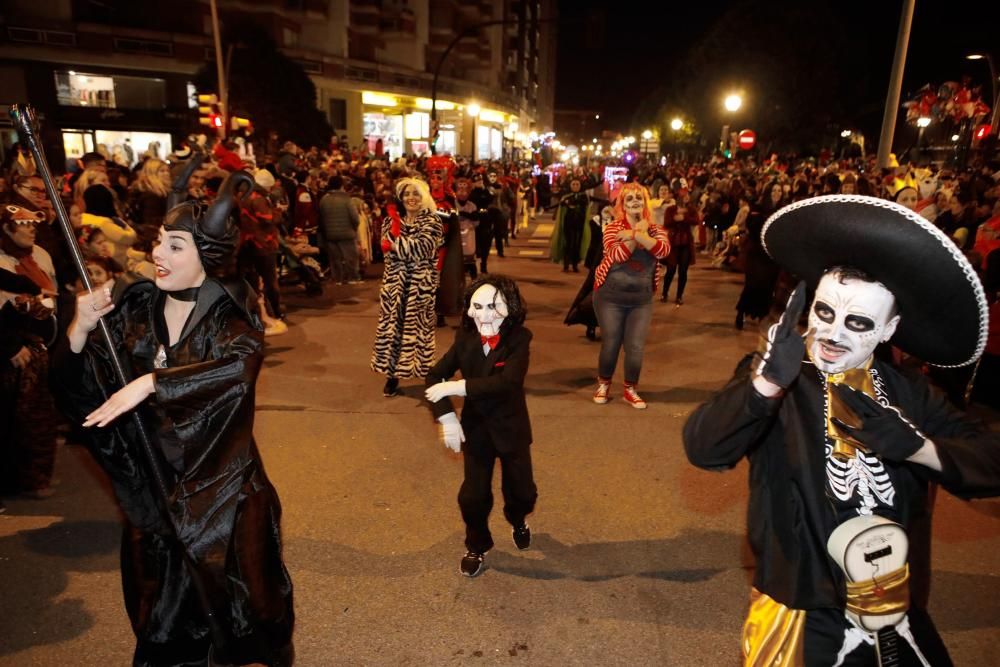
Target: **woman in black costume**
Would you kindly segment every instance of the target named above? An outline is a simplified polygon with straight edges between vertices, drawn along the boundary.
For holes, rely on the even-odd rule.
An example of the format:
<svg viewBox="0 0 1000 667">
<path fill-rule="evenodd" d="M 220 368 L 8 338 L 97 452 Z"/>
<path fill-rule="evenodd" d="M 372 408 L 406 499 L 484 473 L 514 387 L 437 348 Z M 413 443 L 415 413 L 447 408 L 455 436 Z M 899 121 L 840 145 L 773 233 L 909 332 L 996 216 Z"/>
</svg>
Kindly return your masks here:
<svg viewBox="0 0 1000 667">
<path fill-rule="evenodd" d="M 173 207 L 166 216 L 154 252 L 156 283 L 131 276 L 78 296 L 76 316 L 56 351 L 56 366 L 65 412 L 90 430 L 90 448 L 109 477 L 126 519 L 121 558 L 125 603 L 137 640 L 133 664 L 142 666 L 240 664 L 290 665 L 292 661 L 292 584 L 281 558 L 280 506 L 276 491 L 268 479 L 253 437 L 255 383 L 263 358 L 263 335 L 252 288 L 230 272 L 239 232 L 231 217 L 236 184 L 252 186 L 252 179 L 242 171 L 229 177 L 211 208 L 192 202 Z M 167 506 L 154 495 L 151 474 L 139 453 L 140 437 L 132 420 L 123 417 L 134 408 L 140 411 L 168 482 Z M 127 373 L 136 379 L 118 389 L 107 353 L 93 330 L 103 315 Z M 214 633 L 204 615 L 206 606 L 216 618 Z M 201 601 L 192 577 L 196 576 L 205 592 Z"/>
</svg>

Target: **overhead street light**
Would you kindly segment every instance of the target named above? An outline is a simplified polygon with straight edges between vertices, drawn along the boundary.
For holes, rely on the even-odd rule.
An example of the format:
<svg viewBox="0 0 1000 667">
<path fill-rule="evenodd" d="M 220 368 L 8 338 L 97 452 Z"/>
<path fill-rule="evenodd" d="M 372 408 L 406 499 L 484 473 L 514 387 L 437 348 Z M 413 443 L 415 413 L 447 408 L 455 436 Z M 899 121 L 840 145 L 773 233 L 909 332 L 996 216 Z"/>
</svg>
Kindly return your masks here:
<svg viewBox="0 0 1000 667">
<path fill-rule="evenodd" d="M 730 94 L 725 98 L 724 103 L 726 110 L 730 112 L 737 112 L 741 107 L 743 102 L 741 96 L 737 94 Z"/>
<path fill-rule="evenodd" d="M 922 129 L 928 127 L 931 123 L 931 117 L 919 117 L 916 122 L 917 126 Z"/>
<path fill-rule="evenodd" d="M 642 136 L 643 139 L 647 141 L 651 140 L 653 137 L 653 133 L 651 130 L 647 129 L 647 130 L 643 131 Z"/>
<path fill-rule="evenodd" d="M 670 126 L 672 130 L 677 131 L 681 130 L 683 126 L 683 120 L 679 118 L 675 118 L 671 120 Z"/>
</svg>

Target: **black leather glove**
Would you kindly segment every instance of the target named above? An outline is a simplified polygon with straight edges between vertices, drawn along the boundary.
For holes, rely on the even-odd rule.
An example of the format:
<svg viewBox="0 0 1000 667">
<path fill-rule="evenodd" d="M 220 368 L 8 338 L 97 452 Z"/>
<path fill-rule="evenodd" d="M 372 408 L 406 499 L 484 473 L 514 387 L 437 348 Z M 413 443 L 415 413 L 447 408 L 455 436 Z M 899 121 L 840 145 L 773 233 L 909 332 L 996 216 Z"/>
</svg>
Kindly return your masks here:
<svg viewBox="0 0 1000 667">
<path fill-rule="evenodd" d="M 795 381 L 801 370 L 801 364 L 806 351 L 804 338 L 797 330 L 797 324 L 805 306 L 806 296 L 805 282 L 801 281 L 790 296 L 783 314 L 779 321 L 769 327 L 755 373 L 772 383 L 786 389 Z"/>
<path fill-rule="evenodd" d="M 840 430 L 864 445 L 868 449 L 885 459 L 897 462 L 905 461 L 922 447 L 927 437 L 894 406 L 885 407 L 870 397 L 845 385 L 833 385 L 832 390 L 842 402 L 856 414 L 860 421 L 860 425 L 849 425 L 837 418 L 833 418 L 834 425 Z"/>
</svg>

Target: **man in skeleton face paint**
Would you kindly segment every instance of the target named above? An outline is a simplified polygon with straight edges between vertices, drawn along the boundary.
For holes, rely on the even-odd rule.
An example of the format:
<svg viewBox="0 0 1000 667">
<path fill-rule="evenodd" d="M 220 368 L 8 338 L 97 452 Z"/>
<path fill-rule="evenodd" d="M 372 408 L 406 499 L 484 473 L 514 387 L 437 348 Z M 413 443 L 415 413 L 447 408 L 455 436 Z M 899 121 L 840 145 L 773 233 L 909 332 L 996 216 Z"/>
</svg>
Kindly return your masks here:
<svg viewBox="0 0 1000 667">
<path fill-rule="evenodd" d="M 797 202 L 772 215 L 761 232 L 764 249 L 785 269 L 803 279 L 778 322 L 767 329 L 759 355 L 744 358 L 726 389 L 694 411 L 684 428 L 685 449 L 692 464 L 709 469 L 728 469 L 746 456 L 750 465 L 748 531 L 757 566 L 742 643 L 745 665 L 951 665 L 950 658 L 928 614 L 932 482 L 963 498 L 1000 495 L 1000 437 L 955 410 L 922 376 L 906 373 L 874 353 L 878 344 L 892 341 L 898 348 L 930 364 L 951 367 L 974 364 L 984 350 L 988 321 L 983 289 L 967 260 L 941 232 L 912 210 L 884 200 L 852 195 L 831 195 Z M 806 286 L 816 289 L 803 335 L 797 327 L 806 304 Z"/>
<path fill-rule="evenodd" d="M 470 286 L 465 295 L 466 312 L 453 344 L 427 375 L 426 397 L 440 426 L 445 446 L 464 455 L 464 480 L 457 499 L 466 525 L 466 555 L 461 559 L 460 573 L 472 578 L 483 572 L 485 555 L 494 545 L 487 519 L 493 506 L 492 479 L 496 459 L 500 460 L 505 516 L 513 528 L 512 539 L 519 550 L 530 548 L 531 534 L 525 519 L 534 509 L 537 493 L 533 477 L 530 452 L 532 437 L 524 390 L 524 380 L 528 367 L 531 332 L 523 326 L 526 311 L 516 284 L 509 278 L 493 274 L 481 277 Z M 451 396 L 465 397 L 461 420 L 456 415 Z M 450 380 L 460 370 L 462 379 Z"/>
</svg>

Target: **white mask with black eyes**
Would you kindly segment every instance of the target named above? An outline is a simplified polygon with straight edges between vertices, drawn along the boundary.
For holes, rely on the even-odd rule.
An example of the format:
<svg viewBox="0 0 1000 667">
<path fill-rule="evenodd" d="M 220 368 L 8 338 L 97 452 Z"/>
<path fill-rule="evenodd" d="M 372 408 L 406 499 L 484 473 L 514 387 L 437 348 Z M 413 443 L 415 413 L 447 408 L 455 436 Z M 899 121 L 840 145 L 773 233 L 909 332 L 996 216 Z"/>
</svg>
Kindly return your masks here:
<svg viewBox="0 0 1000 667">
<path fill-rule="evenodd" d="M 469 317 L 473 319 L 481 336 L 493 336 L 498 334 L 502 325 L 508 314 L 508 306 L 502 294 L 493 285 L 483 284 L 472 295 L 468 312 Z"/>
<path fill-rule="evenodd" d="M 808 318 L 809 330 L 806 341 L 808 354 L 818 369 L 825 373 L 838 373 L 865 365 L 878 345 L 889 340 L 895 332 L 899 321 L 899 315 L 892 315 L 895 300 L 891 292 L 880 283 L 872 283 L 853 278 L 842 281 L 837 273 L 826 273 L 820 280 Z"/>
</svg>

